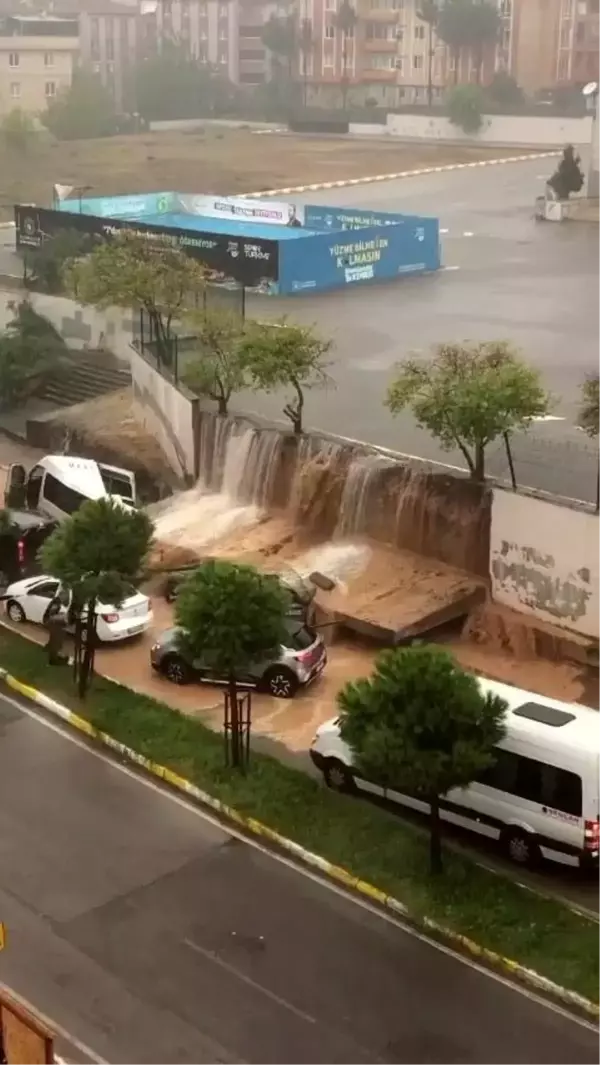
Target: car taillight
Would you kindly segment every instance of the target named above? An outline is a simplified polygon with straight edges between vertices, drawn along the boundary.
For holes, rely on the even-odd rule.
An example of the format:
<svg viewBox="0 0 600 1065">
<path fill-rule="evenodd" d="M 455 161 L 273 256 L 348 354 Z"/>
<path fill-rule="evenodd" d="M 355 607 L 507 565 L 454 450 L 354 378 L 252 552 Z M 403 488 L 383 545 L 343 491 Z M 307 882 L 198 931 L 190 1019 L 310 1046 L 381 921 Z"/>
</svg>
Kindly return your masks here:
<svg viewBox="0 0 600 1065">
<path fill-rule="evenodd" d="M 119 613 L 110 613 L 108 614 L 102 614 L 101 619 L 107 623 L 113 623 L 119 621 Z"/>
<path fill-rule="evenodd" d="M 584 849 L 595 851 L 600 849 L 600 822 L 597 818 L 596 820 L 586 820 L 584 828 Z"/>
<path fill-rule="evenodd" d="M 17 542 L 17 551 L 18 561 L 21 566 L 25 561 L 25 542 L 20 538 Z"/>
</svg>

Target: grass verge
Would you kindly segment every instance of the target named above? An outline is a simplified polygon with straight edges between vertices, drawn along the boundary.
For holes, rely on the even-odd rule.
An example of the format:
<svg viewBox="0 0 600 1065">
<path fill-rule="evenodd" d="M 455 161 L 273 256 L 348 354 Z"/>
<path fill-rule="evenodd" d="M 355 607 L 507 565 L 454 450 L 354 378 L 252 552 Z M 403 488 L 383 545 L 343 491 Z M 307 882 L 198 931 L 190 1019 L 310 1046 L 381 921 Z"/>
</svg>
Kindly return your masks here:
<svg viewBox="0 0 600 1065">
<path fill-rule="evenodd" d="M 485 946 L 594 1001 L 598 993 L 598 929 L 594 922 L 573 912 L 559 901 L 541 898 L 507 879 L 476 866 L 465 857 L 446 852 L 444 877 L 436 880 L 428 875 L 427 839 L 421 831 L 376 807 L 329 792 L 307 775 L 266 756 L 253 753 L 251 772 L 245 777 L 226 771 L 223 765 L 222 738 L 198 722 L 158 702 L 98 677 L 84 704 L 78 703 L 68 669 L 49 668 L 42 648 L 3 628 L 0 632 L 0 665 L 19 679 L 55 697 L 119 741 L 155 761 L 169 767 L 241 813 L 256 818 L 292 840 L 396 897 L 416 916 L 428 916 Z"/>
</svg>

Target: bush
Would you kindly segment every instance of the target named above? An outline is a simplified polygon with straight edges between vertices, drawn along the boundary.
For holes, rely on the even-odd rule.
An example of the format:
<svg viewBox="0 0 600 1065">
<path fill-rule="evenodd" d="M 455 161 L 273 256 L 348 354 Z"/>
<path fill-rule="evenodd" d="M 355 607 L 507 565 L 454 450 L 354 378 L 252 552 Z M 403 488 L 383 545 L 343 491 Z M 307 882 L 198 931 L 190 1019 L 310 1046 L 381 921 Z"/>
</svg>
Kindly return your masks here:
<svg viewBox="0 0 600 1065">
<path fill-rule="evenodd" d="M 451 123 L 460 128 L 467 134 L 475 134 L 479 132 L 483 123 L 484 105 L 484 94 L 479 86 L 472 84 L 456 85 L 448 94 L 447 101 L 447 112 Z"/>
</svg>

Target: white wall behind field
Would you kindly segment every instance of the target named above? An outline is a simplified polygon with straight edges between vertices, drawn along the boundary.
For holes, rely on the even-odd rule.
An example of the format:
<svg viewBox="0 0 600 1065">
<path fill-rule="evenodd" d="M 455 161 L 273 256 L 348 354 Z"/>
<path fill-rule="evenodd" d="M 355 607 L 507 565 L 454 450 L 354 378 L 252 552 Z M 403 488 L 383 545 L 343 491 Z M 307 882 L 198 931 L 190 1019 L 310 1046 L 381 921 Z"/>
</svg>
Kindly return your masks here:
<svg viewBox="0 0 600 1065">
<path fill-rule="evenodd" d="M 482 127 L 477 134 L 469 135 L 454 125 L 446 117 L 414 114 L 388 114 L 386 125 L 366 124 L 350 124 L 350 133 L 377 136 L 387 136 L 410 140 L 423 139 L 435 142 L 459 142 L 497 146 L 513 146 L 549 148 L 562 147 L 568 143 L 582 146 L 590 144 L 592 133 L 592 116 L 569 118 L 545 116 L 484 115 Z"/>
<path fill-rule="evenodd" d="M 547 622 L 598 639 L 600 602 L 599 593 L 599 515 L 500 489 L 493 490 L 490 548 L 490 564 L 493 600 Z"/>
</svg>

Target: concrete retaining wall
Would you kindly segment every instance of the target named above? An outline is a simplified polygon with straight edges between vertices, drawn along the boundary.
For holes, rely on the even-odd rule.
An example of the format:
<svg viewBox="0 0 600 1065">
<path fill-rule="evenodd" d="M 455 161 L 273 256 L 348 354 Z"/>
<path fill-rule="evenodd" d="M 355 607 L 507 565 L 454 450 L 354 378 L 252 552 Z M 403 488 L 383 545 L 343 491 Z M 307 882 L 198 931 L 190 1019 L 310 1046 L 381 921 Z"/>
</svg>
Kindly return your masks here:
<svg viewBox="0 0 600 1065">
<path fill-rule="evenodd" d="M 350 124 L 350 133 L 363 135 L 396 137 L 402 139 L 423 139 L 439 142 L 457 141 L 488 144 L 492 146 L 562 147 L 568 143 L 586 146 L 590 144 L 592 133 L 592 116 L 569 118 L 537 116 L 510 116 L 502 115 L 484 116 L 482 128 L 476 135 L 467 135 L 443 116 L 412 114 L 388 115 L 386 124 Z"/>
<path fill-rule="evenodd" d="M 136 417 L 149 433 L 154 436 L 162 448 L 169 463 L 178 476 L 194 480 L 197 475 L 196 462 L 195 423 L 198 400 L 182 386 L 178 388 L 164 377 L 143 357 L 135 349 L 130 348 L 130 356 L 134 412 Z"/>
<path fill-rule="evenodd" d="M 596 639 L 599 634 L 599 515 L 499 489 L 494 489 L 492 505 L 490 561 L 493 599 L 498 602 L 542 620 Z"/>
<path fill-rule="evenodd" d="M 101 349 L 111 351 L 124 365 L 129 366 L 130 347 L 132 336 L 132 314 L 116 307 L 105 311 L 99 311 L 92 307 L 79 305 L 68 299 L 20 290 L 0 290 L 0 330 L 4 329 L 14 314 L 9 305 L 27 298 L 38 313 L 45 315 L 61 333 L 71 347 L 79 348 Z"/>
</svg>

